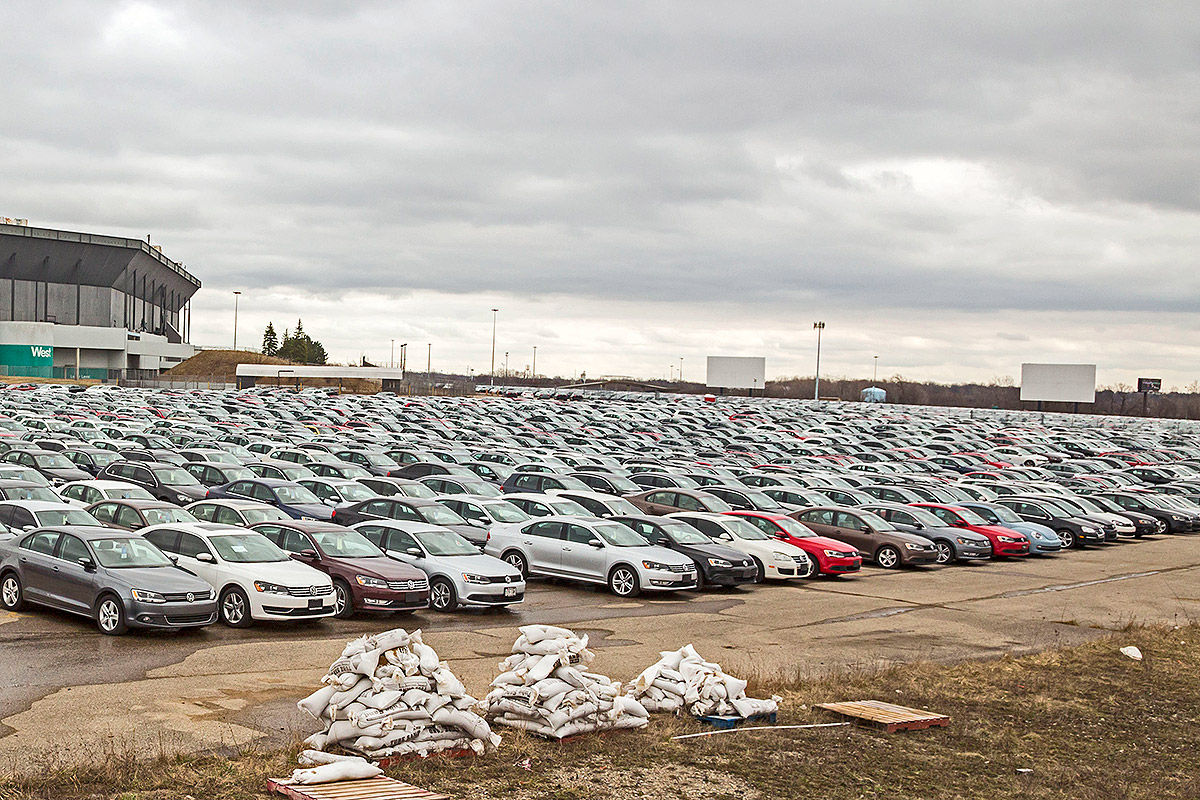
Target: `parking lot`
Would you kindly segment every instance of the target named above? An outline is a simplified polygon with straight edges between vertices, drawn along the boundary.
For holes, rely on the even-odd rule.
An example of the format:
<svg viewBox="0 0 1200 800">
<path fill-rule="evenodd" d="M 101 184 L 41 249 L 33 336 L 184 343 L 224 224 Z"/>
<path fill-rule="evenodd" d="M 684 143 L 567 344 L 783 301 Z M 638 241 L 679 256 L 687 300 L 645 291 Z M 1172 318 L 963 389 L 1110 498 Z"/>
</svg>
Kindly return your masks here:
<svg viewBox="0 0 1200 800">
<path fill-rule="evenodd" d="M 94 756 L 99 745 L 111 739 L 196 750 L 249 742 L 287 742 L 310 726 L 293 708 L 296 698 L 311 690 L 348 638 L 399 624 L 421 628 L 471 689 L 480 697 L 521 623 L 561 623 L 590 634 L 604 673 L 630 678 L 664 650 L 690 643 L 738 672 L 818 673 L 921 659 L 987 658 L 1083 641 L 1134 623 L 1180 624 L 1200 617 L 1200 537 L 1179 536 L 1125 543 L 1035 560 L 894 572 L 870 568 L 857 577 L 809 581 L 798 586 L 769 585 L 675 597 L 618 600 L 598 590 L 536 580 L 524 605 L 511 611 L 485 611 L 451 616 L 423 613 L 407 619 L 365 618 L 307 625 L 261 625 L 247 632 L 214 626 L 195 633 L 106 638 L 80 618 L 40 611 L 0 616 L 0 714 L 3 718 L 0 757 L 14 762 L 31 752 L 51 753 L 64 758 Z"/>
</svg>

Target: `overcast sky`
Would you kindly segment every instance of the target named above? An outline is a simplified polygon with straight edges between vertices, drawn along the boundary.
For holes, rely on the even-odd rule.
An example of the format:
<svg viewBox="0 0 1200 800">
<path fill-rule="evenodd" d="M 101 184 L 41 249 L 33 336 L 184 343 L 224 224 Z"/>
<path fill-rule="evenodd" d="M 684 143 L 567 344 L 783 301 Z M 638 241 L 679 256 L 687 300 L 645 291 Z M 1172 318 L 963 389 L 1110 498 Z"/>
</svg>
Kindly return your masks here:
<svg viewBox="0 0 1200 800">
<path fill-rule="evenodd" d="M 233 340 L 233 290 L 240 290 L 239 344 L 257 343 L 268 319 L 282 330 L 300 317 L 336 360 L 389 359 L 390 339 L 409 343 L 409 367 L 424 369 L 428 342 L 435 370 L 489 369 L 493 307 L 498 307 L 497 361 L 525 370 L 537 345 L 539 373 L 665 376 L 683 360 L 684 378 L 701 378 L 705 354 L 766 355 L 768 377 L 814 372 L 814 320 L 824 320 L 822 373 L 869 378 L 877 354 L 880 375 L 947 381 L 1017 376 L 1021 361 L 1097 361 L 1101 384 L 1157 375 L 1179 386 L 1200 379 L 1200 19 L 1194 2 L 703 3 L 605 2 L 58 2 L 14 0 L 0 25 L 0 216 L 28 217 L 33 225 L 151 238 L 205 282 L 194 302 L 194 342 L 216 346 Z"/>
</svg>

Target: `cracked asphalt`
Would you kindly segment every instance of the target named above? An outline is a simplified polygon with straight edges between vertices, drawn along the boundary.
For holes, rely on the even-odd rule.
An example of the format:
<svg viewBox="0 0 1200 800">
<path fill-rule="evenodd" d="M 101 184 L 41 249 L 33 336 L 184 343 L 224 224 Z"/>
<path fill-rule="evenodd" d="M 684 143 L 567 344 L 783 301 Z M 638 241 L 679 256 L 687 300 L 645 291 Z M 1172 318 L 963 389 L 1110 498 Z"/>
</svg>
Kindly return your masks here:
<svg viewBox="0 0 1200 800">
<path fill-rule="evenodd" d="M 552 623 L 588 633 L 598 657 L 593 669 L 628 681 L 664 651 L 690 643 L 735 674 L 815 675 L 906 661 L 988 658 L 1081 642 L 1133 624 L 1186 624 L 1200 618 L 1200 537 L 1167 536 L 1028 560 L 889 572 L 869 567 L 855 577 L 631 600 L 618 600 L 604 591 L 560 582 L 533 581 L 525 603 L 514 610 L 332 620 L 306 624 L 261 624 L 244 631 L 214 626 L 194 633 L 135 633 L 121 638 L 103 637 L 87 620 L 37 608 L 17 614 L 0 612 L 0 769 L 29 763 L 29 753 L 50 754 L 62 761 L 89 759 L 109 748 L 207 750 L 258 743 L 280 745 L 314 730 L 293 703 L 317 687 L 325 669 L 350 638 L 395 627 L 418 628 L 479 698 L 524 623 Z"/>
</svg>

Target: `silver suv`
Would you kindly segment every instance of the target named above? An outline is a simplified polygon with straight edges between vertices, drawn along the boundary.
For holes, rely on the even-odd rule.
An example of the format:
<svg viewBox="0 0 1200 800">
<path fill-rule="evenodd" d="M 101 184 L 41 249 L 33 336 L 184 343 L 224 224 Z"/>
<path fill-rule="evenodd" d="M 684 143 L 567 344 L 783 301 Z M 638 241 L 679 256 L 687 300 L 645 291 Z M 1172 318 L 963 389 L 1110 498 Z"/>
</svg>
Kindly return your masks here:
<svg viewBox="0 0 1200 800">
<path fill-rule="evenodd" d="M 493 527 L 483 552 L 502 558 L 526 575 L 544 575 L 605 584 L 619 597 L 632 597 L 643 591 L 668 591 L 697 588 L 696 566 L 690 558 L 666 548 L 650 545 L 641 536 L 625 525 L 593 517 L 571 516 L 549 516 L 525 523 Z"/>
</svg>

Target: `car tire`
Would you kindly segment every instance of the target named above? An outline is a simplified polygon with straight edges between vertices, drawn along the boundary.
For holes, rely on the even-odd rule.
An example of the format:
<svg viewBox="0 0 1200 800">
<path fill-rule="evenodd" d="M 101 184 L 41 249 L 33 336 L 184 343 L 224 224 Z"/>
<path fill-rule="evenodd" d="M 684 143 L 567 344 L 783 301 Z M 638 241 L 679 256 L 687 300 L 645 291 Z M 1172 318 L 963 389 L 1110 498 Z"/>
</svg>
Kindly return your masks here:
<svg viewBox="0 0 1200 800">
<path fill-rule="evenodd" d="M 512 550 L 502 554 L 502 559 L 509 564 L 518 570 L 523 578 L 529 578 L 528 564 L 524 556 L 520 551 Z"/>
<path fill-rule="evenodd" d="M 697 581 L 696 590 L 702 590 L 708 587 L 709 583 L 706 577 L 703 569 L 699 563 L 696 563 Z"/>
<path fill-rule="evenodd" d="M 885 545 L 877 550 L 875 554 L 875 561 L 878 566 L 887 569 L 898 569 L 901 565 L 901 559 L 899 551 L 894 547 L 890 545 Z"/>
<path fill-rule="evenodd" d="M 0 582 L 0 603 L 6 611 L 17 612 L 22 610 L 25 606 L 23 595 L 23 589 L 19 577 L 11 572 L 4 575 Z"/>
<path fill-rule="evenodd" d="M 615 595 L 622 598 L 629 598 L 636 597 L 640 592 L 640 586 L 636 570 L 632 567 L 624 565 L 619 565 L 611 570 L 608 579 L 608 585 L 611 592 Z"/>
<path fill-rule="evenodd" d="M 1062 542 L 1063 549 L 1068 549 L 1077 547 L 1079 544 L 1078 540 L 1074 533 L 1066 529 L 1061 529 L 1056 532 Z"/>
<path fill-rule="evenodd" d="M 756 577 L 754 578 L 753 583 L 757 584 L 761 584 L 765 582 L 765 568 L 763 563 L 756 557 L 751 557 L 756 567 L 757 571 Z"/>
<path fill-rule="evenodd" d="M 457 593 L 452 583 L 444 578 L 435 578 L 430 584 L 430 609 L 444 613 L 451 612 L 457 609 L 458 603 Z"/>
<path fill-rule="evenodd" d="M 237 587 L 230 587 L 221 594 L 218 607 L 219 617 L 222 623 L 229 627 L 238 628 L 248 628 L 252 623 L 249 601 L 244 591 Z"/>
<path fill-rule="evenodd" d="M 125 634 L 128 628 L 125 616 L 125 610 L 120 599 L 113 594 L 105 594 L 100 597 L 94 609 L 94 619 L 98 628 L 103 635 L 116 636 Z"/>
<path fill-rule="evenodd" d="M 937 558 L 935 563 L 939 565 L 949 564 L 957 560 L 953 547 L 949 543 L 944 540 L 938 540 L 934 542 L 937 553 Z"/>
<path fill-rule="evenodd" d="M 334 604 L 335 610 L 334 617 L 340 619 L 347 619 L 353 616 L 355 611 L 353 603 L 353 596 L 349 584 L 340 579 L 333 582 L 334 590 Z"/>
</svg>

